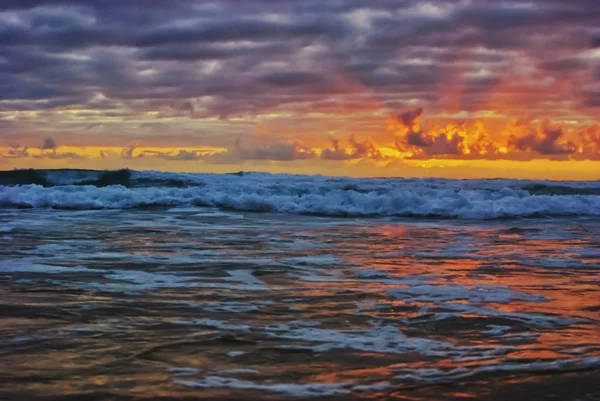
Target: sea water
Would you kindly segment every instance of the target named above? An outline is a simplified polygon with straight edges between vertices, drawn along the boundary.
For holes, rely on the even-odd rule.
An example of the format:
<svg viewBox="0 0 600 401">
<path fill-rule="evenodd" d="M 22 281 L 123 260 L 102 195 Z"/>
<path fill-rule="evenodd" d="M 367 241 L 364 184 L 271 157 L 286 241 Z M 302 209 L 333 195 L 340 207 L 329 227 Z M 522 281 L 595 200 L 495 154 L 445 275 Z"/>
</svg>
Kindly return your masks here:
<svg viewBox="0 0 600 401">
<path fill-rule="evenodd" d="M 0 186 L 0 398 L 9 400 L 75 396 L 92 399 L 171 399 L 201 397 L 212 399 L 376 398 L 403 399 L 535 399 L 538 394 L 554 395 L 560 399 L 593 399 L 600 368 L 600 183 L 500 180 L 360 179 L 243 173 L 226 175 L 121 171 L 105 172 L 64 170 L 29 172 L 24 182 L 20 172 L 10 172 L 10 185 Z"/>
</svg>

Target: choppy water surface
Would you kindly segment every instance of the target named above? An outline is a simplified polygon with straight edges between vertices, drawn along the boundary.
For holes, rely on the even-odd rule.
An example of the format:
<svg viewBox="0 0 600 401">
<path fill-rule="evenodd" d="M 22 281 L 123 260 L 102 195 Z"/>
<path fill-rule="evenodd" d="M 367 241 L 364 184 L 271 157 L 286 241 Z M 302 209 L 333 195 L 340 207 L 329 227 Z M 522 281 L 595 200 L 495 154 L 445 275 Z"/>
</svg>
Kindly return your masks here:
<svg viewBox="0 0 600 401">
<path fill-rule="evenodd" d="M 600 371 L 599 317 L 600 225 L 596 218 L 574 218 L 486 221 L 347 219 L 282 214 L 227 212 L 204 208 L 176 208 L 172 209 L 75 211 L 2 209 L 0 217 L 0 398 L 37 400 L 76 394 L 89 399 L 132 399 L 205 398 L 284 399 L 288 398 L 497 399 L 598 399 L 600 392 L 595 390 Z"/>
</svg>

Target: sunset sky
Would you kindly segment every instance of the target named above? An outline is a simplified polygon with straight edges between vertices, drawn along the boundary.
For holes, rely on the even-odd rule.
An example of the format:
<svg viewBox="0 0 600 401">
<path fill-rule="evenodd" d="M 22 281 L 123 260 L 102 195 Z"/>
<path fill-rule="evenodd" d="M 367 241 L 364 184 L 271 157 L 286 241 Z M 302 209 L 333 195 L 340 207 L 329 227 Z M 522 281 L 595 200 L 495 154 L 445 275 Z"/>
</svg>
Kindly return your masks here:
<svg viewBox="0 0 600 401">
<path fill-rule="evenodd" d="M 170 0 L 1 0 L 0 5 L 0 170 L 15 168 L 122 168 L 210 172 L 259 171 L 358 176 L 434 176 L 460 178 L 501 177 L 564 179 L 600 179 L 600 0 L 467 1 L 359 0 L 222 0 L 218 1 Z"/>
</svg>

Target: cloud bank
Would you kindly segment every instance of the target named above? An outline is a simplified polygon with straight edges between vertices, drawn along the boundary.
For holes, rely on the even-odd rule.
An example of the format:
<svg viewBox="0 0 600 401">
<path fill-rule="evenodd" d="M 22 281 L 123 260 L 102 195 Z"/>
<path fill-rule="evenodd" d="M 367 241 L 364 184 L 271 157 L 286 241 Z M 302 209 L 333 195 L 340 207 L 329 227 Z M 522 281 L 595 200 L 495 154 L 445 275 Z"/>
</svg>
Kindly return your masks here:
<svg viewBox="0 0 600 401">
<path fill-rule="evenodd" d="M 406 159 L 528 159 L 599 160 L 598 117 L 600 110 L 600 2 L 593 0 L 556 1 L 546 0 L 492 2 L 392 0 L 279 1 L 113 0 L 6 0 L 0 3 L 0 127 L 4 158 L 28 157 L 28 148 L 41 147 L 43 158 L 60 157 L 60 146 L 120 146 L 122 161 L 142 157 L 173 161 L 199 161 L 221 163 L 258 160 L 280 162 L 306 160 L 339 161 Z M 180 148 L 177 152 L 155 151 L 140 154 L 139 144 Z M 270 128 L 267 142 L 253 132 L 259 123 Z M 207 153 L 189 148 L 220 147 L 227 151 Z"/>
</svg>

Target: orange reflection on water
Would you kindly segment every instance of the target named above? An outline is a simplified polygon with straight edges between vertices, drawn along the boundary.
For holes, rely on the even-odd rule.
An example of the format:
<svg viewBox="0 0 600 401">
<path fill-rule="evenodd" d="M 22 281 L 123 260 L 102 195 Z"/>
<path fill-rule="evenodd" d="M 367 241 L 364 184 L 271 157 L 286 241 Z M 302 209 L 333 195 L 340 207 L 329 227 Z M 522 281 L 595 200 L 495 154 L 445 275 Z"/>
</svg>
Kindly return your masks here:
<svg viewBox="0 0 600 401">
<path fill-rule="evenodd" d="M 555 225 L 550 232 L 543 227 L 508 228 L 501 225 L 494 227 L 425 227 L 407 224 L 391 224 L 383 227 L 371 226 L 361 244 L 369 249 L 353 252 L 345 259 L 355 264 L 381 273 L 370 273 L 365 281 L 354 287 L 374 290 L 380 296 L 379 307 L 361 312 L 374 318 L 421 319 L 433 319 L 428 323 L 419 325 L 420 336 L 442 335 L 451 336 L 450 325 L 440 326 L 445 320 L 438 321 L 434 319 L 437 314 L 450 313 L 464 319 L 469 317 L 474 323 L 486 316 L 490 317 L 488 324 L 507 325 L 506 334 L 496 334 L 496 341 L 520 349 L 510 358 L 552 359 L 578 354 L 576 348 L 597 347 L 600 336 L 598 305 L 597 288 L 598 256 L 586 256 L 586 250 L 595 249 L 590 240 L 568 237 L 578 229 L 564 230 Z M 394 288 L 407 290 L 404 295 L 408 300 L 395 300 L 387 291 Z M 468 335 L 474 337 L 489 329 L 484 326 L 473 326 Z M 501 295 L 486 300 L 485 291 L 500 291 Z M 483 292 L 484 297 L 468 296 L 473 288 Z M 452 296 L 455 289 L 468 295 L 466 299 Z M 451 309 L 447 313 L 446 308 L 453 305 L 463 305 L 462 309 Z M 560 351 L 574 349 L 573 354 L 565 354 Z M 442 291 L 439 300 L 435 294 L 438 289 Z M 483 337 L 480 343 L 485 344 L 489 337 Z M 460 332 L 454 332 L 451 337 L 456 337 Z M 430 288 L 431 296 L 426 295 Z"/>
</svg>

